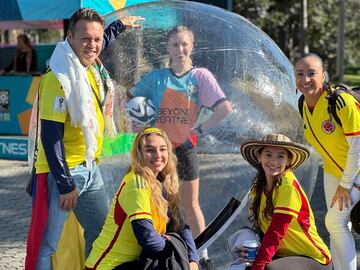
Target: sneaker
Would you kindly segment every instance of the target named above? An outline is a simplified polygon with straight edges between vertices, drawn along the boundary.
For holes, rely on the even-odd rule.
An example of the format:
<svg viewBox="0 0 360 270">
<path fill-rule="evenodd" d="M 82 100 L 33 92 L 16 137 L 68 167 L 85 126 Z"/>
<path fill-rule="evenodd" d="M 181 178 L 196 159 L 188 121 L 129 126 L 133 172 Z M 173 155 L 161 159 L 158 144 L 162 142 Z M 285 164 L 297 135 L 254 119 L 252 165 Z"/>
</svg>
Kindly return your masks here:
<svg viewBox="0 0 360 270">
<path fill-rule="evenodd" d="M 216 269 L 214 265 L 214 263 L 211 259 L 207 258 L 202 258 L 199 263 L 200 265 L 200 266 L 199 270 L 216 270 Z"/>
</svg>

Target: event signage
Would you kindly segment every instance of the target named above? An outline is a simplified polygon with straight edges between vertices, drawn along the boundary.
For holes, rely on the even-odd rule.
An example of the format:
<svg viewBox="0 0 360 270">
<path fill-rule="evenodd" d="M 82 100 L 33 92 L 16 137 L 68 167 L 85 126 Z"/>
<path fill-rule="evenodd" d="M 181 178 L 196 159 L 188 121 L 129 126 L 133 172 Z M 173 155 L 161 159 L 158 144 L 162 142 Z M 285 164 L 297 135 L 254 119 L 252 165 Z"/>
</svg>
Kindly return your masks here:
<svg viewBox="0 0 360 270">
<path fill-rule="evenodd" d="M 23 160 L 27 160 L 28 156 L 28 150 L 27 152 L 28 146 L 28 141 L 27 137 L 8 137 L 2 136 L 4 137 L 0 137 L 0 159 L 8 159 Z"/>
</svg>

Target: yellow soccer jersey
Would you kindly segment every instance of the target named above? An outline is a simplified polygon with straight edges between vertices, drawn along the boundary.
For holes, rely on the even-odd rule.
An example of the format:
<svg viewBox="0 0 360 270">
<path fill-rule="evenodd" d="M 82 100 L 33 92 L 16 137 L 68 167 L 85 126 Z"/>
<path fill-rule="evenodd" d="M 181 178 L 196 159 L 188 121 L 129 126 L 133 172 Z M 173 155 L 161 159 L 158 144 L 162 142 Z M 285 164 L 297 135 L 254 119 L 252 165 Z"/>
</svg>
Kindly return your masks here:
<svg viewBox="0 0 360 270">
<path fill-rule="evenodd" d="M 328 264 L 331 259 L 331 254 L 327 247 L 318 234 L 314 221 L 313 213 L 306 195 L 293 173 L 289 171 L 282 178 L 282 182 L 278 189 L 275 189 L 272 197 L 274 205 L 274 213 L 281 213 L 293 216 L 292 220 L 284 237 L 281 241 L 277 253 L 280 257 L 295 256 L 304 256 L 312 258 L 323 264 Z M 261 231 L 265 233 L 270 225 L 271 221 L 270 219 L 264 219 L 263 215 L 259 215 L 259 222 Z M 264 209 L 266 201 L 266 197 L 263 192 L 261 199 L 260 209 Z"/>
<path fill-rule="evenodd" d="M 141 247 L 138 243 L 131 226 L 131 221 L 139 219 L 151 219 L 155 230 L 159 234 L 164 234 L 166 230 L 167 219 L 159 216 L 155 206 L 152 203 L 150 188 L 146 185 L 144 180 L 133 172 L 129 172 L 124 178 L 115 196 L 110 210 L 102 230 L 99 236 L 94 243 L 92 251 L 86 261 L 86 267 L 92 269 L 112 269 L 125 262 L 132 261 L 139 257 L 141 251 Z"/>
<path fill-rule="evenodd" d="M 349 146 L 345 137 L 351 137 L 360 136 L 360 104 L 350 95 L 342 92 L 337 99 L 336 110 L 342 124 L 342 128 L 332 117 L 331 121 L 327 110 L 328 106 L 328 101 L 326 98 L 326 92 L 324 91 L 311 114 L 305 100 L 303 107 L 304 135 L 307 140 L 323 158 L 324 162 L 324 170 L 328 173 L 340 179 L 346 164 L 347 155 Z"/>
<path fill-rule="evenodd" d="M 39 108 L 39 113 L 41 119 L 54 121 L 64 123 L 64 131 L 63 140 L 66 160 L 69 168 L 73 168 L 85 161 L 85 153 L 86 149 L 83 134 L 80 127 L 73 127 L 71 124 L 70 114 L 69 114 L 63 90 L 60 83 L 52 71 L 51 71 L 43 75 L 40 89 Z M 37 173 L 43 173 L 50 172 L 41 141 L 39 139 L 39 145 L 38 158 L 36 164 L 35 163 Z M 100 130 L 100 134 L 103 134 L 104 124 L 102 113 L 95 96 L 93 97 Z M 88 76 L 91 84 L 97 95 L 99 96 L 99 89 L 92 73 L 88 70 Z M 98 149 L 96 153 L 96 157 L 99 157 L 101 152 L 102 146 L 103 136 L 97 136 Z"/>
</svg>

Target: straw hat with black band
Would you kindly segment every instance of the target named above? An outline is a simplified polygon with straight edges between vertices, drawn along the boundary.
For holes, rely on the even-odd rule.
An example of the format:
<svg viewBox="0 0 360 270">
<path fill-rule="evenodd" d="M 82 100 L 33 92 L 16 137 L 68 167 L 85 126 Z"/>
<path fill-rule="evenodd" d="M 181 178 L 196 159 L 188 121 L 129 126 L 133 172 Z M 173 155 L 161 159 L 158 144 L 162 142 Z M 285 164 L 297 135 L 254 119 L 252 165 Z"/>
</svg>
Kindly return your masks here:
<svg viewBox="0 0 360 270">
<path fill-rule="evenodd" d="M 292 158 L 289 164 L 289 169 L 295 169 L 301 165 L 305 160 L 309 158 L 310 152 L 307 147 L 299 143 L 292 142 L 287 136 L 280 134 L 270 134 L 265 136 L 260 140 L 248 140 L 244 142 L 241 146 L 241 153 L 245 160 L 253 166 L 259 170 L 261 166 L 258 160 L 259 150 L 267 146 L 272 146 L 281 147 L 287 149 L 292 154 Z"/>
</svg>

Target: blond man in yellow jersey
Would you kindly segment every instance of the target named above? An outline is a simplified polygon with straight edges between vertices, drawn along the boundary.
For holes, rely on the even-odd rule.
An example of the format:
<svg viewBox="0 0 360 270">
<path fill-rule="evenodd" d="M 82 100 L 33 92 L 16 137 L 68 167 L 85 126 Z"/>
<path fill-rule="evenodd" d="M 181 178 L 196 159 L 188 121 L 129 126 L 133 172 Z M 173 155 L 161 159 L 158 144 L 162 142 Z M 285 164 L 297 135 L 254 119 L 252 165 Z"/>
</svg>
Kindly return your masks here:
<svg viewBox="0 0 360 270">
<path fill-rule="evenodd" d="M 336 122 L 333 116 L 328 113 L 328 102 L 324 85 L 326 76 L 322 61 L 320 57 L 314 54 L 307 54 L 300 58 L 295 63 L 296 88 L 304 95 L 305 99 L 303 107 L 304 134 L 307 140 L 315 149 L 320 154 L 324 161 L 324 187 L 327 207 L 328 211 L 325 220 L 326 227 L 330 234 L 330 246 L 333 257 L 334 268 L 337 270 L 356 270 L 357 266 L 355 243 L 349 227 L 350 212 L 354 205 L 360 198 L 360 193 L 359 189 L 360 179 L 358 176 L 360 165 L 360 104 L 350 95 L 345 93 L 341 93 L 336 102 L 336 112 L 342 122 L 342 127 Z"/>
</svg>

